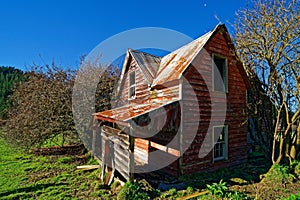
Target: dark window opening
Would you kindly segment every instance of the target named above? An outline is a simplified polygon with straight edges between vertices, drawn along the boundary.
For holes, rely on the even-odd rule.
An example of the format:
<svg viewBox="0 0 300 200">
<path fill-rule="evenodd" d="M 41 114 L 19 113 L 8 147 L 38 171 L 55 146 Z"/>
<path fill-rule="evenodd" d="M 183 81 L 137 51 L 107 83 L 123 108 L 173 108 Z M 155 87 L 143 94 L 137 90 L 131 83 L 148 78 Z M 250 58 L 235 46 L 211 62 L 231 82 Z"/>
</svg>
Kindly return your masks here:
<svg viewBox="0 0 300 200">
<path fill-rule="evenodd" d="M 228 92 L 227 91 L 227 62 L 226 58 L 219 57 L 214 55 L 213 58 L 213 67 L 214 65 L 213 74 L 213 81 L 214 91 Z"/>
<path fill-rule="evenodd" d="M 135 71 L 134 71 L 130 73 L 129 76 L 129 99 L 131 99 L 135 98 L 136 94 L 136 84 Z"/>
</svg>

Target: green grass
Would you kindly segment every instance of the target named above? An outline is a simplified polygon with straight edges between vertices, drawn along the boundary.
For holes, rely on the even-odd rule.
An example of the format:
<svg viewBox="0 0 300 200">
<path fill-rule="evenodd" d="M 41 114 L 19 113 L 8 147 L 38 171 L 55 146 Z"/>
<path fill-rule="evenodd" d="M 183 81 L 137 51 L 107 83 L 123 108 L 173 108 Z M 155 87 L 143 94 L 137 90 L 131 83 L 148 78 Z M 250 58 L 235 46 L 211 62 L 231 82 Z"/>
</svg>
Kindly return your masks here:
<svg viewBox="0 0 300 200">
<path fill-rule="evenodd" d="M 36 156 L 19 151 L 12 148 L 1 139 L 0 140 L 0 199 L 63 199 L 110 199 L 111 197 L 110 191 L 102 186 L 99 176 L 100 172 L 99 170 L 91 171 L 77 171 L 75 166 L 86 164 L 86 160 L 79 159 L 71 156 Z"/>
<path fill-rule="evenodd" d="M 291 199 L 299 199 L 296 188 L 300 188 L 300 182 L 296 180 L 300 173 L 300 163 L 294 163 L 293 170 L 283 166 L 274 166 L 268 171 L 269 167 L 265 166 L 265 162 L 251 162 L 236 168 L 228 169 L 227 168 L 218 170 L 212 173 L 197 173 L 191 176 L 183 176 L 179 179 L 185 182 L 189 187 L 185 190 L 177 190 L 173 188 L 167 191 L 162 192 L 151 187 L 148 183 L 141 180 L 136 184 L 128 184 L 122 189 L 117 182 L 113 183 L 111 187 L 104 186 L 99 178 L 100 170 L 88 171 L 80 171 L 76 170 L 76 165 L 97 164 L 95 160 L 90 158 L 89 154 L 80 157 L 72 156 L 37 156 L 14 149 L 7 144 L 0 138 L 0 199 L 51 199 L 55 200 L 60 199 L 120 199 L 124 198 L 129 199 L 175 199 L 198 192 L 203 190 L 207 190 L 206 185 L 209 184 L 218 183 L 221 177 L 227 182 L 228 191 L 226 191 L 227 199 L 249 199 L 248 197 L 253 197 L 258 196 L 262 199 L 268 199 L 273 196 Z M 210 193 L 193 198 L 202 199 L 220 199 L 222 198 Z M 261 174 L 263 178 L 262 182 L 259 178 Z M 216 192 L 221 188 L 215 187 Z M 244 192 L 247 193 L 247 198 Z M 291 175 L 292 172 L 296 173 Z"/>
</svg>

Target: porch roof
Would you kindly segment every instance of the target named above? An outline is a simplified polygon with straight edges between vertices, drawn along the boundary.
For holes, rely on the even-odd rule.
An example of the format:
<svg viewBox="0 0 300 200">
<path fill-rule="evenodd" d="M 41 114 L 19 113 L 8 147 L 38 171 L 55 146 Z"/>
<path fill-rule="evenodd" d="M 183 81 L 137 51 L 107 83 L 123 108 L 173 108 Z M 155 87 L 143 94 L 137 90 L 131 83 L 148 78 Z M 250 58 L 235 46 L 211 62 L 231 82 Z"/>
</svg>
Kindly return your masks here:
<svg viewBox="0 0 300 200">
<path fill-rule="evenodd" d="M 93 114 L 95 119 L 111 122 L 115 122 L 120 123 L 123 125 L 128 125 L 129 120 L 145 114 L 158 109 L 162 107 L 178 101 L 178 99 L 174 99 L 172 100 L 158 101 L 148 102 L 150 103 L 136 104 L 129 104 L 109 110 L 104 111 L 96 113 Z"/>
</svg>

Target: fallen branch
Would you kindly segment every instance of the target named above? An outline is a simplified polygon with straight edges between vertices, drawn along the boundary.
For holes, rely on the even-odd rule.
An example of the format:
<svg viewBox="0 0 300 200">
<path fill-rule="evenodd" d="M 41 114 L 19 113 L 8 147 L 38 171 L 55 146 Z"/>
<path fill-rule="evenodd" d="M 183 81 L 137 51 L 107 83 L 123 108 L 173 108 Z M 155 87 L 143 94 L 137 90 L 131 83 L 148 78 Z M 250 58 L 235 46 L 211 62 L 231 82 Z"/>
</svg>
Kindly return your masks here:
<svg viewBox="0 0 300 200">
<path fill-rule="evenodd" d="M 178 199 L 182 200 L 186 200 L 197 197 L 201 195 L 207 194 L 209 192 L 207 191 L 200 191 L 202 192 L 199 192 L 189 195 L 186 196 Z"/>
<path fill-rule="evenodd" d="M 100 165 L 85 165 L 81 166 L 77 166 L 77 168 L 76 166 L 77 170 L 92 170 L 100 168 Z"/>
</svg>

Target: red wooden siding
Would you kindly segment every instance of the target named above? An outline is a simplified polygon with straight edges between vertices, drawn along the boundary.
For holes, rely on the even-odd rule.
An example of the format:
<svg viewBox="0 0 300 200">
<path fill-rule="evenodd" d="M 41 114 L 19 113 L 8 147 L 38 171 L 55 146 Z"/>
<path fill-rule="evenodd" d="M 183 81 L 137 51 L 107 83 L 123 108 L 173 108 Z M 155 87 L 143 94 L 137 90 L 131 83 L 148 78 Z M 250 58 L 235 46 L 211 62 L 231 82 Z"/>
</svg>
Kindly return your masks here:
<svg viewBox="0 0 300 200">
<path fill-rule="evenodd" d="M 229 166 L 242 162 L 246 159 L 246 139 L 247 127 L 244 122 L 246 121 L 245 111 L 246 105 L 246 86 L 237 66 L 236 57 L 230 52 L 233 52 L 232 46 L 228 45 L 223 32 L 219 31 L 212 37 L 205 47 L 206 52 L 202 51 L 187 70 L 184 76 L 189 82 L 193 88 L 186 87 L 183 83 L 183 107 L 184 111 L 183 120 L 183 140 L 188 139 L 189 135 L 193 131 L 194 124 L 200 121 L 196 136 L 188 149 L 184 154 L 182 158 L 182 174 L 190 174 L 204 169 L 208 170 L 212 170 L 216 168 Z M 199 151 L 207 132 L 211 132 L 213 130 L 208 130 L 211 117 L 211 112 L 212 104 L 218 105 L 218 101 L 223 101 L 223 99 L 217 97 L 217 92 L 213 92 L 214 98 L 210 98 L 209 90 L 207 89 L 212 87 L 212 62 L 211 57 L 212 53 L 222 56 L 227 57 L 228 82 L 227 105 L 227 113 L 225 123 L 228 127 L 228 160 L 224 161 L 219 161 L 213 162 L 213 156 L 211 152 L 203 158 L 199 158 Z M 198 109 L 200 110 L 200 118 L 196 118 L 190 115 L 194 113 L 186 111 Z M 191 98 L 188 96 L 194 92 L 196 93 L 199 105 L 193 103 Z M 220 125 L 217 119 L 212 119 L 211 123 L 214 125 Z M 196 67 L 201 67 L 201 74 L 200 74 Z M 204 83 L 203 76 L 205 76 L 206 83 Z M 216 106 L 214 107 L 217 109 L 223 109 Z"/>
<path fill-rule="evenodd" d="M 157 157 L 151 156 L 152 151 L 163 151 L 162 159 L 166 156 L 174 156 L 175 161 L 164 169 L 167 173 L 177 176 L 183 174 L 190 174 L 202 171 L 211 171 L 218 168 L 232 166 L 244 162 L 246 158 L 247 143 L 246 108 L 246 90 L 249 85 L 245 72 L 241 63 L 237 58 L 225 25 L 218 25 L 216 28 L 196 40 L 161 58 L 142 54 L 137 51 L 128 51 L 125 62 L 127 66 L 123 66 L 122 80 L 119 90 L 119 100 L 123 106 L 110 110 L 94 114 L 96 119 L 112 122 L 118 122 L 127 123 L 129 128 L 131 119 L 140 126 L 132 126 L 135 135 L 134 154 L 137 162 L 142 164 L 151 165 L 161 164 Z M 213 126 L 223 125 L 222 117 L 226 119 L 224 124 L 227 128 L 227 153 L 226 160 L 213 161 Z M 227 93 L 213 90 L 213 69 L 212 54 L 227 59 Z M 136 95 L 134 99 L 128 99 L 129 85 L 129 74 L 135 70 Z M 181 134 L 177 143 L 170 147 L 169 143 L 177 133 Z M 214 117 L 212 120 L 212 108 L 214 113 L 221 114 L 225 112 L 227 116 Z M 148 128 L 156 134 L 150 138 L 148 132 L 143 128 Z M 205 155 L 199 157 L 199 149 L 206 150 Z M 207 144 L 202 144 L 209 132 L 209 140 Z M 164 113 L 167 117 L 166 123 L 161 117 Z M 154 60 L 155 66 L 152 66 L 150 60 Z M 227 109 L 223 108 L 225 102 Z M 151 127 L 146 126 L 151 122 Z"/>
</svg>

